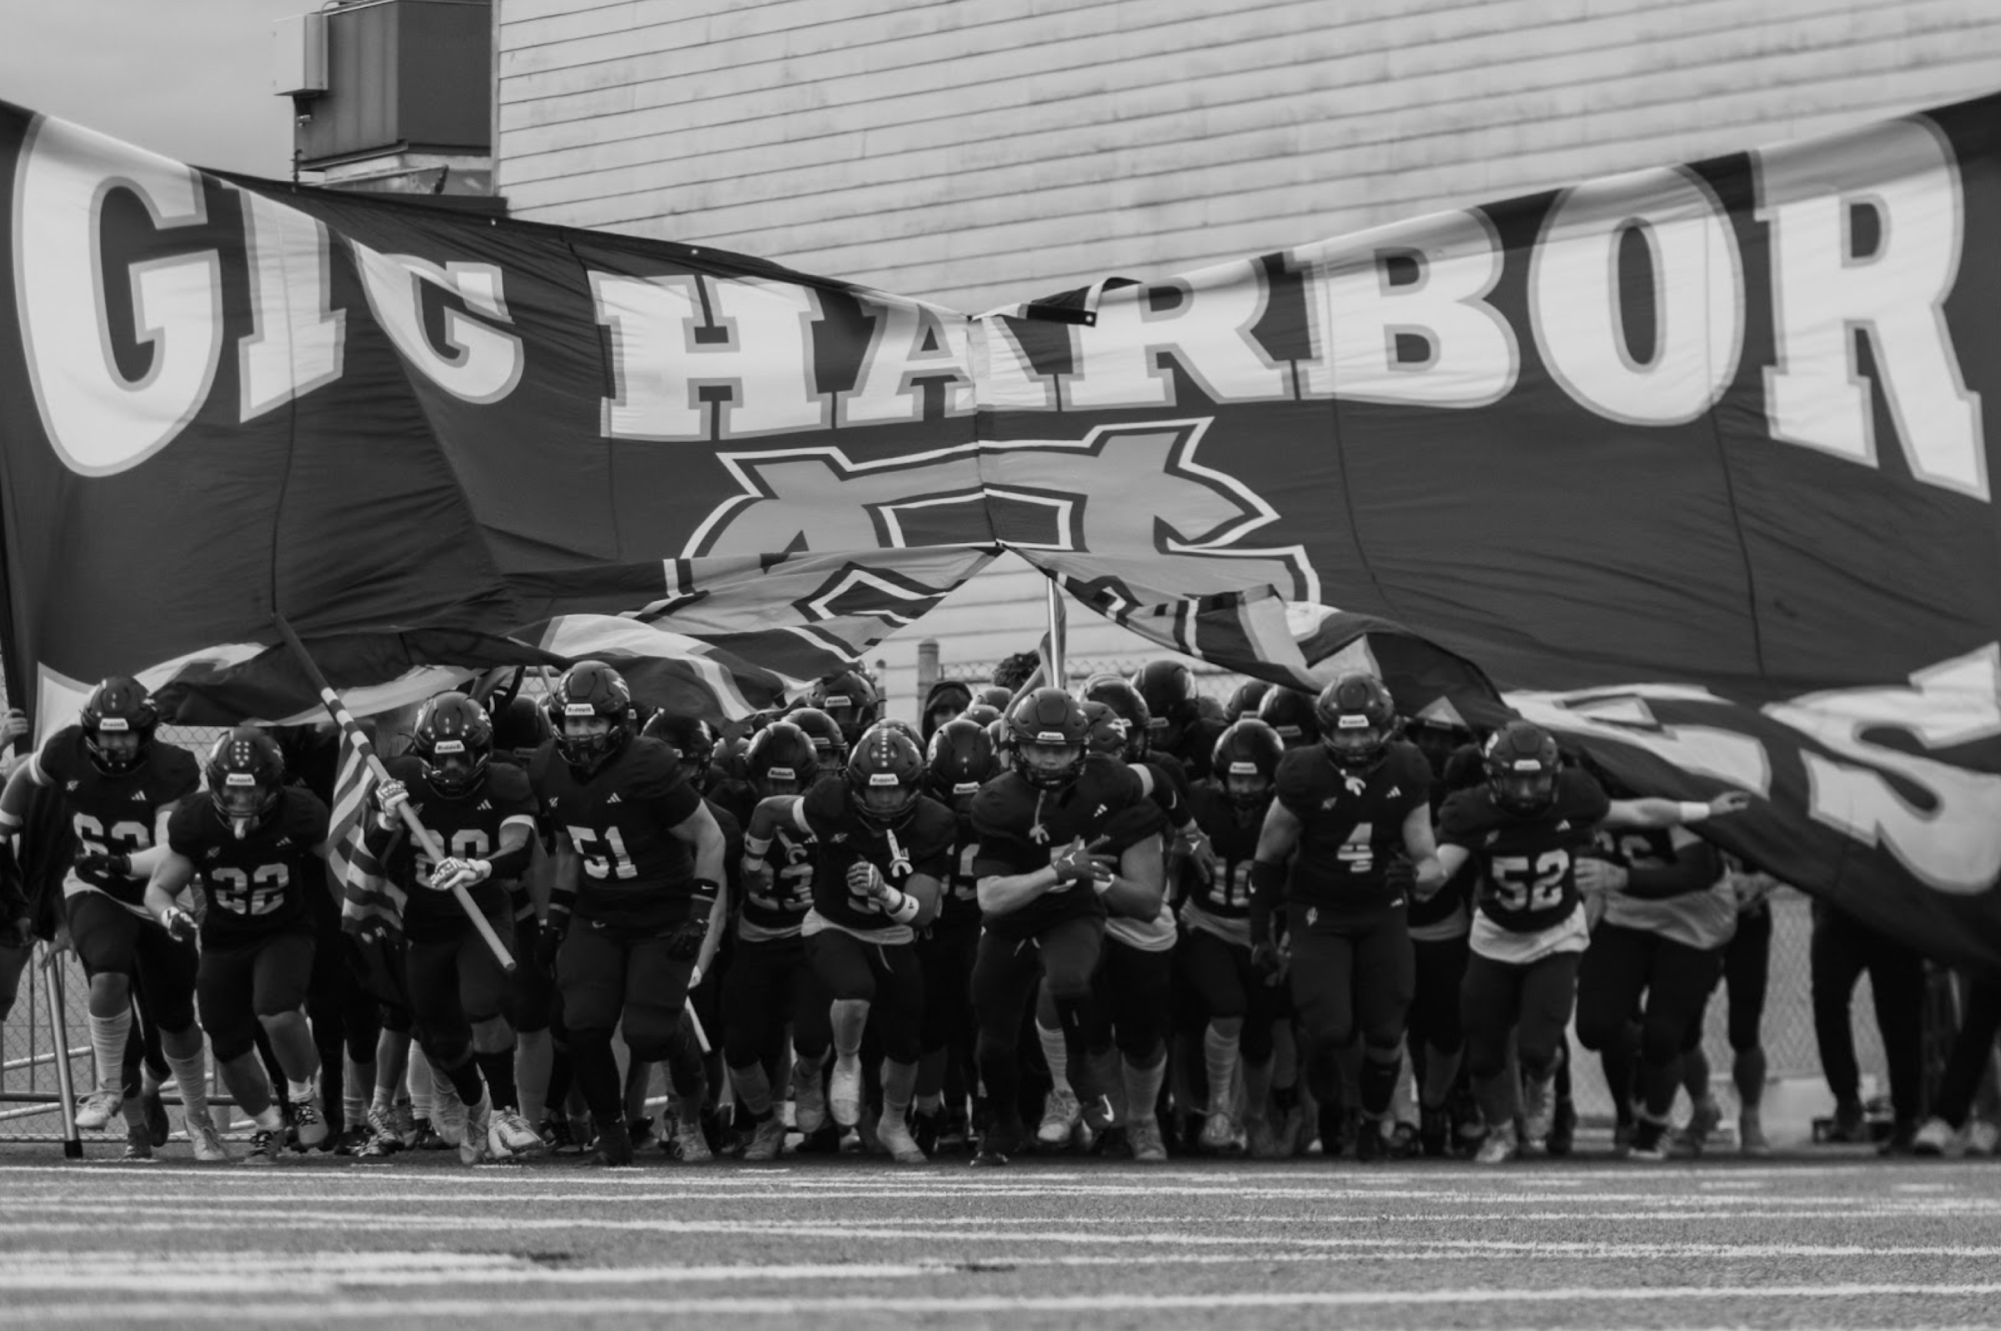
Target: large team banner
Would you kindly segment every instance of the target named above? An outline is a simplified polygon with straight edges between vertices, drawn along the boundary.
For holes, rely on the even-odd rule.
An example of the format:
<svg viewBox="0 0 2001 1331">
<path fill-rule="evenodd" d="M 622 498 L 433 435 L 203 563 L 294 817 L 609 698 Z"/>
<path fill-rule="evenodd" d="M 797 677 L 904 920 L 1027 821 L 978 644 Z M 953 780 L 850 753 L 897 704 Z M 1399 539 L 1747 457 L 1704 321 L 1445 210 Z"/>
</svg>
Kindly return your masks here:
<svg viewBox="0 0 2001 1331">
<path fill-rule="evenodd" d="M 659 696 L 744 715 L 917 619 L 1002 549 L 1018 550 L 1082 602 L 1170 648 L 1302 686 L 1352 663 L 1381 669 L 1407 713 L 1528 714 L 1634 787 L 1688 798 L 1732 785 L 1757 795 L 1753 812 L 1706 828 L 1725 846 L 1944 959 L 2001 965 L 2001 569 L 1984 407 L 2001 367 L 2001 98 L 1983 99 L 1818 140 L 1618 176 L 1165 278 L 1106 280 L 976 317 L 737 255 L 203 172 L 0 103 L 0 479 L 7 685 L 47 733 L 106 672 L 141 672 L 184 718 L 284 715 L 313 701 L 273 646 L 280 613 L 311 642 L 337 684 L 394 701 L 472 667 L 604 656 L 625 663 Z"/>
</svg>

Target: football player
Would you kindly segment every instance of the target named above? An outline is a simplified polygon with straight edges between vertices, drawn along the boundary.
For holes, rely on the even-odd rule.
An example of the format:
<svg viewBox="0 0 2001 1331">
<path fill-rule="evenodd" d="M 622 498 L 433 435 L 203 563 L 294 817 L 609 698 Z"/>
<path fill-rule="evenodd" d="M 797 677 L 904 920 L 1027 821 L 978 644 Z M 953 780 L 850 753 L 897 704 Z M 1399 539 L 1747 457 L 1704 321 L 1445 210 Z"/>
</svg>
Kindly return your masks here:
<svg viewBox="0 0 2001 1331">
<path fill-rule="evenodd" d="M 1232 1150 L 1240 1140 L 1235 1090 L 1241 1073 L 1243 1097 L 1242 1135 L 1259 1159 L 1280 1153 L 1267 1113 L 1272 1080 L 1273 1029 L 1284 1008 L 1280 988 L 1254 963 L 1250 930 L 1251 880 L 1260 834 L 1276 789 L 1276 774 L 1285 749 L 1275 730 L 1253 716 L 1233 723 L 1218 740 L 1211 764 L 1213 778 L 1190 788 L 1190 805 L 1215 851 L 1219 863 L 1205 883 L 1184 872 L 1185 898 L 1180 917 L 1184 928 L 1177 959 L 1180 978 L 1204 1011 L 1203 1058 L 1208 1087 L 1208 1107 L 1199 1143 L 1205 1150 Z"/>
<path fill-rule="evenodd" d="M 808 696 L 808 705 L 829 715 L 839 727 L 845 744 L 851 748 L 863 732 L 876 723 L 880 712 L 880 697 L 875 687 L 864 674 L 850 669 L 819 680 Z"/>
<path fill-rule="evenodd" d="M 917 1078 L 924 996 L 922 971 L 913 944 L 916 929 L 935 919 L 942 882 L 949 875 L 958 822 L 950 810 L 922 793 L 926 764 L 914 738 L 887 723 L 880 723 L 858 738 L 841 779 L 821 778 L 801 797 L 780 797 L 761 803 L 746 836 L 746 880 L 761 870 L 771 830 L 784 824 L 813 838 L 816 851 L 812 904 L 801 923 L 808 959 L 822 990 L 831 998 L 830 1023 L 836 1056 L 828 1093 L 828 1112 L 841 1127 L 859 1126 L 863 1106 L 861 1043 L 872 1016 L 882 1051 L 883 1110 L 875 1135 L 898 1163 L 923 1163 L 927 1158 L 911 1134 L 908 1118 Z"/>
<path fill-rule="evenodd" d="M 577 1081 L 598 1131 L 597 1164 L 630 1165 L 634 1149 L 624 1115 L 613 1033 L 620 1028 L 634 1059 L 668 1062 L 674 1088 L 683 1104 L 699 1106 L 704 1100 L 702 1061 L 682 1015 L 688 989 L 714 957 L 726 919 L 724 835 L 668 745 L 637 734 L 631 694 L 622 676 L 604 663 L 589 660 L 571 667 L 546 697 L 554 738 L 536 757 L 530 782 L 557 834 L 556 865 L 545 929 L 558 936 L 557 973 Z M 692 1163 L 712 1158 L 698 1122 L 682 1117 L 675 1137 L 683 1159 Z"/>
<path fill-rule="evenodd" d="M 545 1118 L 556 1055 L 557 993 L 553 971 L 541 955 L 537 900 L 547 901 L 553 863 L 538 806 L 536 824 L 529 845 L 531 856 L 528 871 L 511 885 L 515 970 L 508 983 L 506 1017 L 516 1036 L 516 1084 L 521 1118 L 539 1128 Z M 492 713 L 494 756 L 527 773 L 537 752 L 550 738 L 546 715 L 533 699 L 516 694 Z"/>
<path fill-rule="evenodd" d="M 1343 1136 L 1338 1058 L 1360 1032 L 1359 1097 L 1363 1120 L 1357 1146 L 1361 1159 L 1380 1160 L 1387 1156 L 1386 1124 L 1400 1071 L 1406 1017 L 1414 985 L 1414 962 L 1406 924 L 1406 905 L 1414 888 L 1433 889 L 1444 880 L 1435 853 L 1428 798 L 1430 767 L 1414 746 L 1396 738 L 1397 715 L 1391 695 L 1376 676 L 1352 671 L 1325 685 L 1312 706 L 1320 743 L 1288 752 L 1276 770 L 1276 798 L 1267 811 L 1252 872 L 1251 935 L 1260 966 L 1271 974 L 1279 968 L 1271 916 L 1284 904 L 1291 948 L 1290 985 L 1301 1033 L 1308 1088 L 1320 1105 L 1322 1148 L 1330 1154 Z"/>
<path fill-rule="evenodd" d="M 921 709 L 921 733 L 923 743 L 928 747 L 939 728 L 964 713 L 974 703 L 970 686 L 960 680 L 940 679 L 933 683 L 927 691 Z"/>
<path fill-rule="evenodd" d="M 1599 828 L 1672 828 L 1740 810 L 1749 802 L 1740 792 L 1727 792 L 1705 803 L 1647 799 L 1613 801 L 1587 772 L 1563 766 L 1557 742 L 1549 732 L 1530 722 L 1513 720 L 1490 736 L 1483 749 L 1484 783 L 1449 796 L 1440 813 L 1438 861 L 1448 879 L 1469 859 L 1478 860 L 1482 876 L 1462 995 L 1467 1062 L 1489 1129 L 1475 1160 L 1487 1164 L 1505 1163 L 1520 1149 L 1515 1123 L 1518 1098 L 1528 1139 L 1541 1141 L 1551 1128 L 1556 1064 L 1573 1008 L 1579 959 L 1589 937 L 1579 886 L 1576 859 L 1590 847 Z M 1524 1084 L 1509 1075 L 1509 1040 L 1516 1046 Z"/>
<path fill-rule="evenodd" d="M 1634 1069 L 1624 1045 L 1629 1017 L 1640 1012 L 1637 1121 L 1627 1155 L 1637 1161 L 1664 1161 L 1669 1115 L 1681 1083 L 1682 1051 L 1723 969 L 1723 950 L 1737 927 L 1737 896 L 1716 849 L 1683 826 L 1669 829 L 1600 831 L 1596 844 L 1577 858 L 1574 866 L 1580 892 L 1599 903 L 1599 916 L 1577 971 L 1577 1038 L 1585 1048 L 1600 1051 L 1611 1094 L 1623 1098 L 1634 1084 Z M 1630 793 L 1601 778 L 1608 795 Z M 1696 1100 L 1699 1115 L 1708 1096 Z M 1696 1135 L 1705 1138 L 1713 1122 Z"/>
<path fill-rule="evenodd" d="M 64 728 L 15 768 L 0 799 L 0 834 L 10 838 L 21 828 L 36 785 L 58 792 L 78 848 L 63 884 L 66 933 L 89 976 L 89 1027 L 98 1085 L 75 1114 L 79 1128 L 98 1129 L 123 1110 L 127 1118 L 129 1158 L 149 1158 L 155 1145 L 134 1087 L 127 1087 L 125 1065 L 132 1024 L 133 979 L 139 983 L 142 1002 L 182 1092 L 186 1126 L 198 1160 L 215 1163 L 229 1158 L 212 1124 L 206 1100 L 207 1073 L 195 1009 L 198 957 L 191 940 L 175 938 L 160 928 L 145 904 L 144 883 L 157 863 L 173 806 L 198 787 L 200 770 L 192 753 L 157 738 L 158 710 L 145 688 L 129 677 L 115 676 L 98 683 L 86 700 L 76 724 Z"/>
<path fill-rule="evenodd" d="M 1274 686 L 1263 695 L 1255 714 L 1276 732 L 1287 750 L 1310 748 L 1319 742 L 1320 735 L 1314 697 L 1302 691 L 1282 686 Z"/>
<path fill-rule="evenodd" d="M 841 726 L 827 713 L 815 707 L 808 706 L 791 710 L 782 718 L 806 734 L 816 747 L 818 768 L 823 772 L 839 772 L 844 767 L 848 757 L 849 741 Z"/>
<path fill-rule="evenodd" d="M 168 934 L 187 941 L 197 934 L 196 921 L 175 900 L 197 876 L 208 905 L 199 925 L 201 949 L 197 986 L 199 1014 L 224 1080 L 239 1106 L 256 1125 L 249 1156 L 252 1163 L 272 1163 L 283 1150 L 283 1119 L 254 1044 L 260 1026 L 286 1079 L 299 1147 L 311 1150 L 327 1140 L 329 1132 L 319 1094 L 320 1057 L 304 1011 L 316 944 L 305 894 L 334 889 L 323 862 L 329 817 L 325 803 L 302 787 L 286 785 L 283 755 L 273 738 L 253 727 L 237 727 L 219 738 L 204 764 L 208 793 L 181 801 L 168 818 L 164 847 L 145 889 L 145 904 Z"/>
<path fill-rule="evenodd" d="M 814 982 L 800 928 L 812 903 L 817 851 L 811 834 L 779 821 L 755 841 L 745 840 L 746 851 L 761 867 L 745 866 L 735 951 L 723 992 L 724 1059 L 737 1099 L 751 1119 L 753 1135 L 742 1158 L 755 1163 L 778 1159 L 785 1137 L 784 1119 L 776 1112 L 773 1074 L 791 1065 L 797 1127 L 810 1135 L 825 1124 L 822 1072 L 830 1042 L 828 998 Z M 751 787 L 761 800 L 798 795 L 811 787 L 818 773 L 817 752 L 811 740 L 793 724 L 782 721 L 766 726 L 752 738 L 746 760 Z M 791 1024 L 796 1058 L 785 1058 L 785 1029 Z M 751 834 L 759 825 L 753 811 Z"/>
<path fill-rule="evenodd" d="M 1445 1156 L 1453 1148 L 1453 1093 L 1460 1086 L 1464 1040 L 1460 1012 L 1460 997 L 1467 956 L 1477 866 L 1470 862 L 1437 891 L 1427 896 L 1414 895 L 1407 907 L 1407 923 L 1413 947 L 1415 981 L 1406 1044 L 1419 1077 L 1420 1148 L 1427 1157 Z M 1471 732 L 1458 725 L 1415 717 L 1406 725 L 1406 734 L 1424 756 L 1433 774 L 1430 800 L 1434 819 L 1450 791 L 1478 782 L 1482 777 Z"/>
<path fill-rule="evenodd" d="M 1195 689 L 1193 674 L 1185 664 L 1162 658 L 1146 664 L 1129 680 L 1148 708 L 1151 750 L 1171 755 L 1182 762 L 1190 779 L 1201 779 L 1209 775 L 1208 765 L 1215 743 L 1225 724 L 1205 715 Z"/>
<path fill-rule="evenodd" d="M 462 887 L 499 937 L 513 935 L 509 885 L 523 877 L 531 864 L 537 805 L 521 768 L 493 760 L 493 725 L 483 706 L 463 693 L 451 690 L 431 698 L 417 717 L 410 750 L 387 761 L 388 778 L 374 789 L 378 811 L 369 835 L 390 882 L 404 891 L 405 981 L 416 1037 L 432 1067 L 450 1081 L 457 1097 L 441 1130 L 467 1164 L 522 1155 L 542 1146 L 539 1134 L 520 1114 L 516 1086 L 514 1033 L 505 1016 L 508 995 L 506 973 L 452 893 Z M 435 863 L 402 824 L 398 811 L 406 803 L 417 813 L 447 857 Z"/>
<path fill-rule="evenodd" d="M 972 816 L 979 842 L 974 864 L 984 925 L 972 981 L 978 1032 L 977 1055 L 992 1118 L 975 1163 L 1003 1165 L 1022 1143 L 1016 1046 L 1024 1013 L 1039 978 L 1045 983 L 1062 1025 L 1073 1086 L 1094 1128 L 1110 1126 L 1110 1105 L 1087 1065 L 1093 977 L 1102 947 L 1108 903 L 1145 915 L 1156 909 L 1164 886 L 1164 867 L 1157 834 L 1165 820 L 1130 769 L 1087 755 L 1088 725 L 1080 703 L 1059 688 L 1039 688 L 1017 701 L 1007 715 L 1012 770 L 987 783 L 975 797 Z M 1111 826 L 1124 815 L 1123 846 L 1115 846 Z"/>
<path fill-rule="evenodd" d="M 1000 763 L 985 728 L 971 720 L 955 719 L 943 723 L 932 737 L 927 756 L 927 786 L 932 798 L 953 810 L 958 823 L 951 874 L 942 892 L 936 918 L 919 933 L 916 945 L 926 987 L 922 1044 L 912 1135 L 928 1156 L 940 1139 L 964 1134 L 966 1091 L 974 1072 L 975 1029 L 969 983 L 977 953 L 980 919 L 974 858 L 977 845 L 971 822 L 972 801 L 983 784 L 1000 774 Z"/>
</svg>

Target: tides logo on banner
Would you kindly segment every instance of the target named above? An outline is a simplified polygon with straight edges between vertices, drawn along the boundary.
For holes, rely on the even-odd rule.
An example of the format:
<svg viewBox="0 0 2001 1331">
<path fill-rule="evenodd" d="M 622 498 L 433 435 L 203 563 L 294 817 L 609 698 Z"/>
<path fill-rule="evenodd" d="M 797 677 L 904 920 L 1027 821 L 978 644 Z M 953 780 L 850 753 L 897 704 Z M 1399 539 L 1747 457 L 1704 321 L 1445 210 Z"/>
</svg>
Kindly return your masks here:
<svg viewBox="0 0 2001 1331">
<path fill-rule="evenodd" d="M 696 530 L 683 553 L 687 559 L 951 546 L 1006 547 L 1116 583 L 1130 575 L 1195 596 L 1270 586 L 1288 600 L 1318 601 L 1320 584 L 1302 545 L 1259 545 L 1251 539 L 1279 521 L 1278 510 L 1237 477 L 1198 461 L 1197 453 L 1213 418 L 1100 426 L 1080 440 L 1031 440 L 966 444 L 874 461 L 854 461 L 841 447 L 825 446 L 718 455 L 744 492 L 721 503 Z"/>
</svg>

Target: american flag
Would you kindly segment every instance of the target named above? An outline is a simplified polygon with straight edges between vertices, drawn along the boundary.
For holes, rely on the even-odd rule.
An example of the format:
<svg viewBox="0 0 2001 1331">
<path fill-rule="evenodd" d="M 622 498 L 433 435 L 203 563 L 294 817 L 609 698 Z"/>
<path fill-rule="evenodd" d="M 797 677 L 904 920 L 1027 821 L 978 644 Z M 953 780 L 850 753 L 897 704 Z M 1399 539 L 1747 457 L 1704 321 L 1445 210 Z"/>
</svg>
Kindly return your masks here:
<svg viewBox="0 0 2001 1331">
<path fill-rule="evenodd" d="M 370 793 L 377 779 L 367 760 L 367 741 L 356 728 L 344 728 L 341 756 L 331 812 L 326 862 L 333 888 L 342 901 L 342 930 L 361 937 L 381 932 L 400 940 L 405 893 L 388 882 L 380 858 L 365 845 L 364 834 Z"/>
</svg>

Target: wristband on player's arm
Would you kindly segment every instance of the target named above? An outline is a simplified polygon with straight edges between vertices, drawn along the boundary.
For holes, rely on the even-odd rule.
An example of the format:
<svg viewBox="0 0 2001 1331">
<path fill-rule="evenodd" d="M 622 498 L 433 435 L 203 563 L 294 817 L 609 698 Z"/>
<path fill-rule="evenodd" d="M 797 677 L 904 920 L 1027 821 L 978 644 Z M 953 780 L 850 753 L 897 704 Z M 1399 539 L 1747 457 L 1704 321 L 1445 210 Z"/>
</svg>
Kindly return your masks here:
<svg viewBox="0 0 2001 1331">
<path fill-rule="evenodd" d="M 517 879 L 527 872 L 532 862 L 532 841 L 515 848 L 501 850 L 489 856 L 487 861 L 490 867 L 489 878 L 505 880 Z"/>
<path fill-rule="evenodd" d="M 721 892 L 721 886 L 714 880 L 697 876 L 693 881 L 692 898 L 698 908 L 712 907 Z"/>
<path fill-rule="evenodd" d="M 744 856 L 745 861 L 763 862 L 766 858 L 773 840 L 767 837 L 757 837 L 746 834 L 743 840 Z"/>
<path fill-rule="evenodd" d="M 892 889 L 894 896 L 894 904 L 884 904 L 884 913 L 892 920 L 899 924 L 909 925 L 921 911 L 921 904 L 915 896 L 897 889 Z"/>
</svg>

